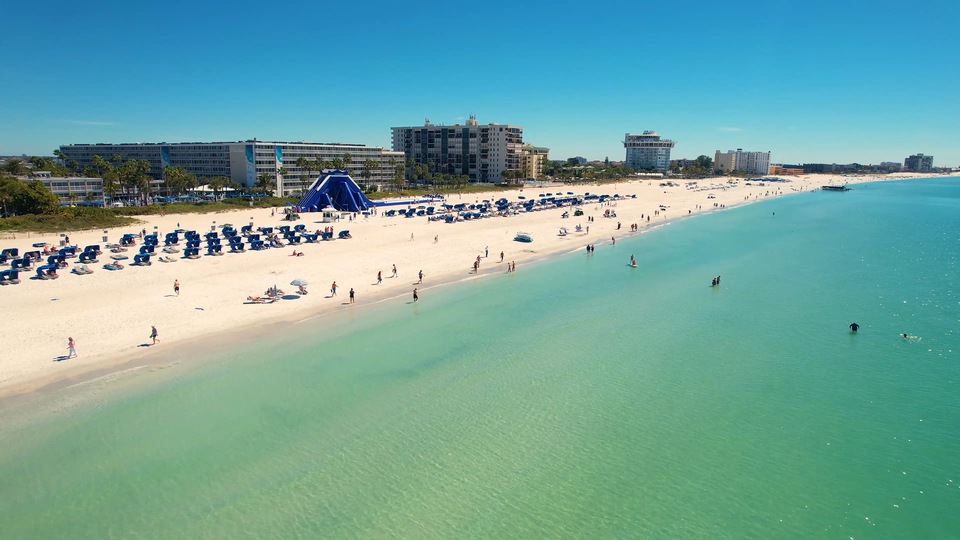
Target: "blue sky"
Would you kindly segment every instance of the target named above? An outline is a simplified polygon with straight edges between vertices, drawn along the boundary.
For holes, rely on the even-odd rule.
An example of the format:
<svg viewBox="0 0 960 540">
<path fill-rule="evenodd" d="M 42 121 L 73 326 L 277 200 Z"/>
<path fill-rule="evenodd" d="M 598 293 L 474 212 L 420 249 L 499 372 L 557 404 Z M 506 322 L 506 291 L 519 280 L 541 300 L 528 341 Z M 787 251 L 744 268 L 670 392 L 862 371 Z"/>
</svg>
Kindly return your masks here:
<svg viewBox="0 0 960 540">
<path fill-rule="evenodd" d="M 773 162 L 898 162 L 911 153 L 934 154 L 936 166 L 960 166 L 960 9 L 955 1 L 913 2 L 868 1 L 616 2 L 512 1 L 378 2 L 121 1 L 55 2 L 12 2 L 4 8 L 5 29 L 0 35 L 0 154 L 49 154 L 62 143 L 224 141 L 248 139 L 356 143 L 389 147 L 391 126 L 461 123 L 472 112 L 481 121 L 524 125 L 524 141 L 551 148 L 550 158 L 624 159 L 623 133 L 652 129 L 677 142 L 672 157 L 689 157 L 732 149 L 771 151 Z"/>
</svg>

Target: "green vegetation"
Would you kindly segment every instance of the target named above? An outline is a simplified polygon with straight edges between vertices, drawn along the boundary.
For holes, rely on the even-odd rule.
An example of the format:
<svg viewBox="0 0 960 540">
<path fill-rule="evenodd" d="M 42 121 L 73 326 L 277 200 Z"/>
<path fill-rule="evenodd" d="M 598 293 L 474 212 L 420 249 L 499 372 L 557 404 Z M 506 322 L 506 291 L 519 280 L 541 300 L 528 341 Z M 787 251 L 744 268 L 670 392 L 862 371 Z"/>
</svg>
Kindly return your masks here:
<svg viewBox="0 0 960 540">
<path fill-rule="evenodd" d="M 93 229 L 101 229 L 135 224 L 139 221 L 132 218 L 119 216 L 109 209 L 93 207 L 76 207 L 62 208 L 58 207 L 57 212 L 39 215 L 35 214 L 20 215 L 0 219 L 0 232 L 32 232 L 47 233 Z"/>
</svg>

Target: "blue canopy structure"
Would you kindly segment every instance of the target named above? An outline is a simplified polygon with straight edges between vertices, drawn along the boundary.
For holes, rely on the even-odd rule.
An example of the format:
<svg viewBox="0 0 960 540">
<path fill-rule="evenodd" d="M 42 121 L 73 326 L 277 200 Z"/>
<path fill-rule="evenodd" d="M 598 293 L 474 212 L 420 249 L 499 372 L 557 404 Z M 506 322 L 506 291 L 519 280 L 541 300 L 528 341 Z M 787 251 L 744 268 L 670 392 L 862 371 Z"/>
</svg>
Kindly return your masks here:
<svg viewBox="0 0 960 540">
<path fill-rule="evenodd" d="M 349 175 L 347 171 L 338 169 L 330 170 L 324 169 L 320 175 L 297 205 L 300 211 L 305 212 L 319 211 L 330 206 L 339 211 L 357 212 L 366 210 L 374 206 L 373 202 L 368 199 L 356 183 Z"/>
</svg>

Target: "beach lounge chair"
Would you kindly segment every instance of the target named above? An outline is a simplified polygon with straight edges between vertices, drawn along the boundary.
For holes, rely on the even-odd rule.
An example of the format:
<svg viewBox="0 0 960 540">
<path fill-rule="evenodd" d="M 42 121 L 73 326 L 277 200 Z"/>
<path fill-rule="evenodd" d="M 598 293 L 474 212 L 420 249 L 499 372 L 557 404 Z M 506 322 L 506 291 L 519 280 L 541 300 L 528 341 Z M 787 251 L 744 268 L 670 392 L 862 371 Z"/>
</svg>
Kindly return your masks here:
<svg viewBox="0 0 960 540">
<path fill-rule="evenodd" d="M 171 257 L 165 256 L 160 256 L 158 260 L 161 262 L 168 263 L 176 262 L 178 260 L 176 259 Z"/>
<path fill-rule="evenodd" d="M 240 234 L 244 236 L 251 234 L 252 230 L 252 226 L 250 225 L 245 225 L 247 226 L 242 226 L 240 230 Z"/>
<path fill-rule="evenodd" d="M 124 234 L 120 240 L 120 245 L 125 247 L 132 246 L 136 245 L 136 235 L 130 234 Z"/>
<path fill-rule="evenodd" d="M 188 248 L 184 250 L 183 258 L 192 259 L 200 259 L 199 251 L 199 247 L 191 247 L 193 248 Z"/>
<path fill-rule="evenodd" d="M 19 276 L 19 271 L 11 269 L 6 270 L 0 271 L 0 285 L 18 284 L 20 283 Z"/>
<path fill-rule="evenodd" d="M 292 228 L 288 225 L 283 225 L 278 228 L 279 233 L 283 235 L 285 235 L 289 233 L 291 229 Z"/>
<path fill-rule="evenodd" d="M 173 232 L 165 234 L 164 245 L 169 246 L 177 245 L 179 242 L 179 236 L 177 232 Z"/>
<path fill-rule="evenodd" d="M 57 279 L 59 277 L 57 274 L 57 265 L 44 265 L 36 268 L 37 278 L 43 280 Z"/>
<path fill-rule="evenodd" d="M 2 278 L 2 284 L 20 284 L 19 274 L 19 270 L 9 269 L 0 272 L 0 278 Z"/>
<path fill-rule="evenodd" d="M 306 226 L 303 224 L 299 224 L 295 226 L 294 226 L 293 230 L 298 233 L 301 233 L 306 232 Z"/>
<path fill-rule="evenodd" d="M 11 270 L 28 270 L 32 268 L 33 259 L 26 257 L 22 258 L 11 260 Z"/>
<path fill-rule="evenodd" d="M 314 233 L 303 233 L 302 236 L 304 240 L 308 243 L 315 243 L 318 241 L 319 235 L 318 235 Z"/>
<path fill-rule="evenodd" d="M 96 245 L 88 245 L 84 247 L 82 252 L 95 252 L 97 255 L 102 254 L 101 246 L 98 244 L 94 244 Z"/>
<path fill-rule="evenodd" d="M 120 270 L 124 269 L 124 265 L 122 264 L 118 261 L 114 261 L 103 265 L 104 269 L 112 271 L 116 270 Z"/>
<path fill-rule="evenodd" d="M 84 263 L 98 263 L 97 257 L 97 253 L 94 251 L 83 251 L 79 256 L 79 262 Z"/>
<path fill-rule="evenodd" d="M 223 255 L 222 246 L 218 244 L 213 245 L 209 245 L 207 249 L 207 256 L 219 256 Z"/>
<path fill-rule="evenodd" d="M 213 231 L 207 233 L 202 237 L 207 240 L 220 238 L 217 232 Z"/>
<path fill-rule="evenodd" d="M 5 248 L 0 252 L 0 256 L 4 256 L 9 260 L 19 258 L 19 248 Z"/>
<path fill-rule="evenodd" d="M 148 253 L 141 253 L 134 256 L 134 261 L 132 264 L 140 266 L 149 266 L 152 264 L 151 259 L 151 255 Z"/>
<path fill-rule="evenodd" d="M 92 272 L 92 270 L 88 272 L 89 269 L 84 265 L 76 265 L 71 269 L 71 273 L 78 275 L 85 275 Z"/>
<path fill-rule="evenodd" d="M 349 230 L 343 230 L 339 232 L 338 237 L 338 238 L 343 239 L 347 239 L 352 238 L 351 234 L 350 234 Z"/>
<path fill-rule="evenodd" d="M 140 246 L 139 251 L 140 254 L 154 254 L 156 245 L 152 244 L 145 244 Z"/>
</svg>

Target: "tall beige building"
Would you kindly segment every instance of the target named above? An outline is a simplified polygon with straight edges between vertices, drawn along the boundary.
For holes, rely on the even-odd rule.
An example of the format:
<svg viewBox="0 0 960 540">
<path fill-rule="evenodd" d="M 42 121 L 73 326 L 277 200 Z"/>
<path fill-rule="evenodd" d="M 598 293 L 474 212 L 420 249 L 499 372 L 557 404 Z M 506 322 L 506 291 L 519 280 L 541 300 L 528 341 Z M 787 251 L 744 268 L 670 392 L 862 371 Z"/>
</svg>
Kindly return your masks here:
<svg viewBox="0 0 960 540">
<path fill-rule="evenodd" d="M 429 165 L 433 174 L 467 175 L 470 182 L 501 182 L 503 170 L 522 170 L 521 151 L 523 147 L 522 126 L 494 124 L 479 125 L 473 114 L 464 124 L 444 125 L 433 125 L 427 118 L 423 126 L 392 128 L 392 149 L 396 152 L 403 152 L 407 160 L 412 160 L 414 164 Z M 408 179 L 412 179 L 412 169 L 407 167 Z"/>
<path fill-rule="evenodd" d="M 524 178 L 531 179 L 538 179 L 542 176 L 544 164 L 548 158 L 549 148 L 534 146 L 530 144 L 524 144 L 520 150 L 520 155 L 521 169 L 524 173 Z"/>
<path fill-rule="evenodd" d="M 741 149 L 734 151 L 729 151 L 722 154 L 719 150 L 715 150 L 714 167 L 723 173 L 733 171 L 744 172 L 750 174 L 767 175 L 769 170 L 770 156 L 770 152 L 746 152 Z"/>
</svg>

